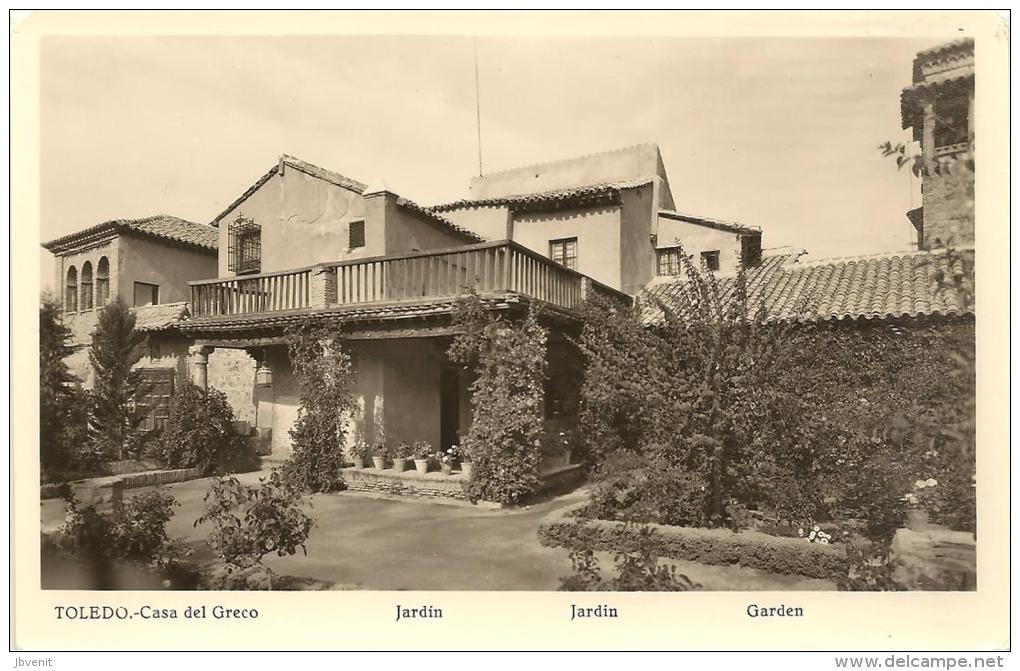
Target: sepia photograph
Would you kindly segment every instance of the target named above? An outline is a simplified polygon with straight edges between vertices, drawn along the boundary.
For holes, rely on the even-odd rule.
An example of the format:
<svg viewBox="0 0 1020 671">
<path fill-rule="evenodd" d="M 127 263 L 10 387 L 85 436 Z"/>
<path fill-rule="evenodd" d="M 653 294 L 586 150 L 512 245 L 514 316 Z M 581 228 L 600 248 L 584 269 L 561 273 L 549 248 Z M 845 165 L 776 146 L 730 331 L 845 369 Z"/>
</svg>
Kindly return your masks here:
<svg viewBox="0 0 1020 671">
<path fill-rule="evenodd" d="M 38 218 L 23 255 L 38 268 L 38 450 L 18 448 L 39 481 L 23 482 L 22 512 L 38 506 L 38 534 L 19 532 L 38 565 L 37 591 L 76 594 L 47 617 L 79 621 L 110 592 L 141 592 L 130 617 L 151 620 L 193 617 L 157 600 L 185 590 L 220 593 L 200 617 L 245 619 L 256 602 L 231 603 L 236 592 L 394 592 L 381 608 L 386 625 L 451 617 L 451 605 L 415 592 L 565 592 L 563 622 L 619 619 L 625 592 L 749 593 L 735 609 L 743 622 L 811 617 L 804 593 L 887 592 L 977 593 L 993 584 L 978 558 L 1007 527 L 986 527 L 978 456 L 1009 448 L 978 441 L 978 364 L 1008 360 L 1008 352 L 978 349 L 986 305 L 978 245 L 1004 239 L 1009 219 L 976 207 L 976 127 L 991 138 L 1009 131 L 979 123 L 983 109 L 1007 103 L 999 75 L 1007 66 L 1008 18 L 997 37 L 965 28 L 883 32 L 878 11 L 837 36 L 812 31 L 553 34 L 459 28 L 456 14 L 439 14 L 447 33 L 344 30 L 342 21 L 308 32 L 161 31 L 157 16 L 135 16 L 140 32 L 104 30 L 104 12 L 87 17 L 88 30 L 56 30 L 37 39 Z"/>
</svg>

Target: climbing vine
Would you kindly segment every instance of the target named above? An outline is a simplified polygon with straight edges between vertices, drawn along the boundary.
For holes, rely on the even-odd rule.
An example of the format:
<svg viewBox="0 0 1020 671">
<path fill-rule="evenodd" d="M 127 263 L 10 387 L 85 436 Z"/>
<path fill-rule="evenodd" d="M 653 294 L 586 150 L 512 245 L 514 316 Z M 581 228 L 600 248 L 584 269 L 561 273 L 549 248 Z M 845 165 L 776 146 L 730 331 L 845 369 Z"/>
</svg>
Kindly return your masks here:
<svg viewBox="0 0 1020 671">
<path fill-rule="evenodd" d="M 356 408 L 352 393 L 353 373 L 350 355 L 342 346 L 339 332 L 331 327 L 306 325 L 291 333 L 289 352 L 293 368 L 299 384 L 301 402 L 297 420 L 290 432 L 295 450 L 284 466 L 283 474 L 289 484 L 303 491 L 314 492 L 334 491 L 343 487 L 341 469 L 344 464 L 344 452 L 350 419 Z"/>
<path fill-rule="evenodd" d="M 449 350 L 450 359 L 475 369 L 477 376 L 471 385 L 473 422 L 464 442 L 472 457 L 472 475 L 468 485 L 468 493 L 473 500 L 484 499 L 509 505 L 518 503 L 525 497 L 537 490 L 539 483 L 540 448 L 544 414 L 543 394 L 546 366 L 547 331 L 538 323 L 536 312 L 531 309 L 522 321 L 509 321 L 486 311 L 480 297 L 473 295 L 461 300 L 455 318 L 460 334 L 456 336 Z"/>
</svg>

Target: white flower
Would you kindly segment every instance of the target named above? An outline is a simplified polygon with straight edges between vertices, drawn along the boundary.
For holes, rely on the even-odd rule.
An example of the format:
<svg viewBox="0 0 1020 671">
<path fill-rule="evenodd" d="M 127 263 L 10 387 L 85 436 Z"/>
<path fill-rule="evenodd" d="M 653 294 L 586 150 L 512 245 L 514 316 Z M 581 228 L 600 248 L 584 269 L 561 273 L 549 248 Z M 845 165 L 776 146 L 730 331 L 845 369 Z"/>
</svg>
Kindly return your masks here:
<svg viewBox="0 0 1020 671">
<path fill-rule="evenodd" d="M 799 528 L 798 531 L 798 535 L 802 537 L 803 537 L 804 533 L 804 529 L 803 528 Z"/>
<path fill-rule="evenodd" d="M 929 478 L 926 482 L 927 487 L 934 487 L 938 485 L 937 480 L 933 478 Z"/>
<path fill-rule="evenodd" d="M 822 544 L 828 544 L 829 542 L 830 541 L 826 538 L 821 538 L 819 542 Z"/>
<path fill-rule="evenodd" d="M 818 525 L 814 525 L 813 528 L 814 531 L 816 532 L 820 530 L 820 528 Z"/>
<path fill-rule="evenodd" d="M 925 487 L 926 485 L 925 481 L 921 480 L 917 480 L 914 484 L 914 488 L 917 489 L 921 489 Z"/>
</svg>

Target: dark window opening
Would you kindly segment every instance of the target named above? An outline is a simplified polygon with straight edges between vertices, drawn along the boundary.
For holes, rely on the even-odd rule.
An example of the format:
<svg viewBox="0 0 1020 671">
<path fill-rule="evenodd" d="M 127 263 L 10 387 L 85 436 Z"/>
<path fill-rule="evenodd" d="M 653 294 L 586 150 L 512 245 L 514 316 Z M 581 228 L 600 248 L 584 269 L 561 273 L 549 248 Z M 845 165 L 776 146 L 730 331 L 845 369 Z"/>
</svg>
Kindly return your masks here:
<svg viewBox="0 0 1020 671">
<path fill-rule="evenodd" d="M 169 416 L 170 407 L 174 392 L 174 369 L 140 369 L 140 382 L 135 395 L 136 407 L 142 416 L 141 428 L 147 431 L 164 428 L 166 422 Z"/>
<path fill-rule="evenodd" d="M 109 263 L 108 258 L 104 256 L 99 261 L 97 266 L 96 281 L 96 307 L 103 307 L 109 300 Z"/>
<path fill-rule="evenodd" d="M 713 251 L 706 251 L 701 253 L 701 259 L 705 269 L 711 271 L 718 271 L 720 268 L 720 253 L 717 249 Z"/>
<path fill-rule="evenodd" d="M 577 270 L 577 237 L 549 241 L 550 243 L 550 258 L 555 262 L 565 267 L 573 270 Z"/>
<path fill-rule="evenodd" d="M 76 312 L 78 304 L 78 284 L 77 271 L 73 265 L 67 270 L 64 307 L 66 312 Z"/>
<path fill-rule="evenodd" d="M 746 235 L 741 237 L 741 259 L 744 268 L 750 268 L 759 265 L 761 261 L 761 239 L 760 235 Z"/>
<path fill-rule="evenodd" d="M 90 262 L 86 261 L 82 267 L 80 287 L 80 306 L 81 310 L 91 310 L 93 307 L 93 299 L 92 266 Z"/>
<path fill-rule="evenodd" d="M 133 306 L 138 307 L 159 304 L 159 285 L 140 282 L 134 282 L 134 299 Z"/>
<path fill-rule="evenodd" d="M 935 104 L 935 131 L 934 143 L 936 147 L 944 147 L 968 142 L 969 108 L 969 101 L 967 96 L 955 95 L 956 96 L 939 99 Z"/>
<path fill-rule="evenodd" d="M 228 270 L 237 274 L 252 274 L 261 272 L 261 227 L 251 219 L 239 215 L 235 221 L 228 227 Z"/>
<path fill-rule="evenodd" d="M 349 248 L 351 249 L 360 248 L 365 246 L 365 221 L 351 221 L 349 228 Z"/>
</svg>

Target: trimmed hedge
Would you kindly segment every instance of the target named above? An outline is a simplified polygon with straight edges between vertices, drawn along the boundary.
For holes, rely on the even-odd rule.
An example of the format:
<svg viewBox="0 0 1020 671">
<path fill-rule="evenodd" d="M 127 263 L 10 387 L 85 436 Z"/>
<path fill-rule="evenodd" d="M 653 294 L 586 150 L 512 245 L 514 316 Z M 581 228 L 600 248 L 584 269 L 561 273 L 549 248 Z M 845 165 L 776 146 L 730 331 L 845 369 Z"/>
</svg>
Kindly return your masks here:
<svg viewBox="0 0 1020 671">
<path fill-rule="evenodd" d="M 648 524 L 655 532 L 652 537 L 658 556 L 716 565 L 738 565 L 779 574 L 793 574 L 826 579 L 846 574 L 848 566 L 846 554 L 840 546 L 816 544 L 802 539 L 778 537 L 754 531 L 734 532 L 727 529 L 712 529 Z M 583 503 L 556 511 L 543 519 L 537 532 L 542 545 L 572 547 L 578 542 L 594 550 L 619 551 L 635 540 L 642 525 L 628 525 L 624 522 L 589 519 L 578 516 L 588 505 Z"/>
</svg>

